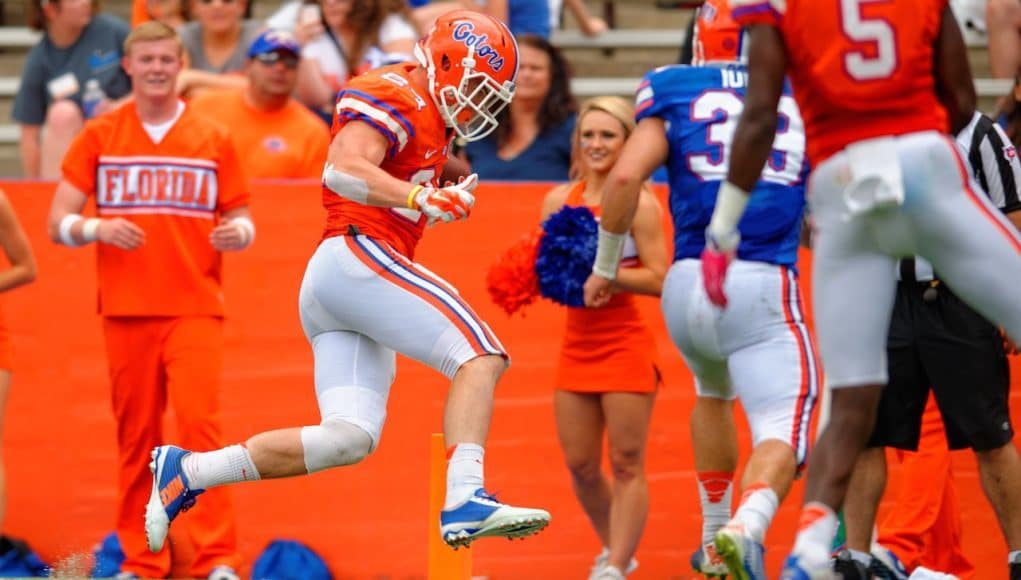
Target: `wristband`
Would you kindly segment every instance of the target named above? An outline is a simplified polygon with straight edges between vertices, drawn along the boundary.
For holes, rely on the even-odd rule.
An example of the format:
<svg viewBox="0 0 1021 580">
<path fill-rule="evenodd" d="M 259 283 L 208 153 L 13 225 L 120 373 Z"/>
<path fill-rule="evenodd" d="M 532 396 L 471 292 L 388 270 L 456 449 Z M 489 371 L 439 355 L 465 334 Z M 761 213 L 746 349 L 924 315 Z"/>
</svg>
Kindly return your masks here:
<svg viewBox="0 0 1021 580">
<path fill-rule="evenodd" d="M 65 245 L 71 247 L 77 247 L 81 245 L 72 237 L 71 229 L 74 224 L 84 219 L 81 215 L 74 213 L 70 213 L 61 219 L 59 226 L 59 237 L 61 242 Z"/>
<path fill-rule="evenodd" d="M 408 209 L 416 210 L 418 207 L 415 198 L 420 191 L 424 189 L 424 185 L 415 185 L 410 192 L 408 196 L 406 205 Z"/>
<path fill-rule="evenodd" d="M 81 235 L 84 241 L 88 243 L 96 241 L 98 236 L 98 228 L 101 222 L 101 218 L 87 218 L 85 221 L 81 229 Z"/>
<path fill-rule="evenodd" d="M 246 216 L 241 216 L 231 220 L 231 224 L 236 226 L 241 233 L 242 239 L 242 246 L 245 247 L 249 246 L 255 239 L 255 227 L 251 219 Z"/>
<path fill-rule="evenodd" d="M 724 181 L 719 188 L 714 211 L 706 232 L 724 247 L 717 248 L 723 251 L 734 250 L 740 237 L 735 236 L 738 224 L 744 212 L 749 200 L 749 193 L 728 181 Z"/>
<path fill-rule="evenodd" d="M 628 234 L 619 234 L 607 231 L 601 225 L 598 229 L 598 243 L 595 261 L 593 265 L 592 272 L 604 278 L 615 280 L 625 243 Z"/>
</svg>

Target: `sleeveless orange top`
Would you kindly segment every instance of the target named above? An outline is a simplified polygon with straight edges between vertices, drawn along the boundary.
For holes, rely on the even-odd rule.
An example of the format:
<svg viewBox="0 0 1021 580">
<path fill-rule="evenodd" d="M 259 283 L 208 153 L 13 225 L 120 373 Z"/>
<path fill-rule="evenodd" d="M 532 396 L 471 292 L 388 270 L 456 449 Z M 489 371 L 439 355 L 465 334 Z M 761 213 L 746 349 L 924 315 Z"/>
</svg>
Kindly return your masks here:
<svg viewBox="0 0 1021 580">
<path fill-rule="evenodd" d="M 6 321 L 3 316 L 2 310 L 0 310 L 0 370 L 7 370 L 9 371 L 13 369 L 13 352 L 12 343 Z"/>
<path fill-rule="evenodd" d="M 659 382 L 659 373 L 656 363 L 656 345 L 652 333 L 643 320 L 631 293 L 620 292 L 613 295 L 609 303 L 601 308 L 568 308 L 566 329 L 555 378 L 555 388 L 575 392 L 632 392 L 649 393 L 655 390 Z M 633 240 L 629 238 L 620 267 L 633 267 L 640 264 Z M 583 206 L 582 195 L 586 183 L 580 180 L 569 192 L 564 205 Z M 588 206 L 598 220 L 600 213 L 600 206 Z"/>
</svg>

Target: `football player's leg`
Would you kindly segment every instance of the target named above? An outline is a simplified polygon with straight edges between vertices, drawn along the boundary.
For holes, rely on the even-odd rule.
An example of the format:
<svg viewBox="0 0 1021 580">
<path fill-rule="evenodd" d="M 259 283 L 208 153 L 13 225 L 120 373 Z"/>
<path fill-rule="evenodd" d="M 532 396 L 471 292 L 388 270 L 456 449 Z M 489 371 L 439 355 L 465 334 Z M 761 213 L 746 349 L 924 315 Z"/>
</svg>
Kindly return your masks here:
<svg viewBox="0 0 1021 580">
<path fill-rule="evenodd" d="M 746 332 L 758 336 L 759 340 L 731 353 L 728 366 L 752 432 L 753 450 L 744 468 L 741 484 L 742 496 L 733 518 L 715 536 L 716 547 L 736 578 L 765 578 L 762 559 L 764 537 L 780 503 L 788 492 L 797 471 L 807 455 L 809 423 L 820 387 L 813 346 L 800 308 L 801 304 L 795 273 L 785 268 L 773 267 L 761 273 L 759 303 L 765 307 L 746 319 L 750 326 Z"/>
<path fill-rule="evenodd" d="M 839 154 L 818 167 L 812 180 L 810 196 L 817 234 L 814 241 L 813 300 L 820 357 L 832 395 L 831 416 L 816 445 L 808 469 L 804 506 L 792 556 L 785 565 L 789 571 L 828 569 L 831 546 L 838 522 L 835 512 L 842 503 L 853 467 L 871 432 L 882 387 L 887 378 L 885 343 L 895 292 L 895 260 L 876 249 L 875 229 L 889 224 L 876 223 L 874 214 L 851 217 L 843 198 L 840 177 L 846 170 L 846 160 Z"/>
<path fill-rule="evenodd" d="M 935 270 L 957 295 L 990 321 L 1002 327 L 1015 342 L 1021 342 L 1021 308 L 1017 308 L 1016 293 L 1021 284 L 1021 240 L 1016 229 L 989 201 L 987 197 L 971 179 L 960 157 L 949 141 L 935 139 L 917 154 L 924 170 L 918 179 L 925 178 L 926 203 L 917 205 L 911 215 L 920 234 L 918 253 L 932 262 Z"/>
<path fill-rule="evenodd" d="M 717 326 L 721 312 L 709 302 L 702 289 L 699 260 L 684 260 L 673 265 L 665 278 L 661 302 L 663 316 L 672 339 L 693 375 L 697 397 L 689 421 L 702 517 L 702 539 L 691 558 L 692 569 L 707 576 L 727 575 L 727 567 L 715 551 L 714 540 L 716 534 L 731 517 L 731 503 L 734 473 L 737 466 L 738 448 L 733 416 L 734 395 L 726 360 L 718 347 Z"/>
<path fill-rule="evenodd" d="M 365 299 L 373 308 L 354 308 L 345 312 L 345 322 L 387 347 L 430 366 L 451 379 L 444 417 L 444 432 L 448 450 L 447 490 L 445 507 L 441 515 L 441 530 L 446 541 L 454 546 L 467 545 L 481 536 L 522 537 L 537 532 L 549 523 L 549 514 L 543 510 L 513 507 L 499 502 L 484 490 L 484 444 L 488 434 L 496 382 L 507 366 L 508 358 L 502 345 L 486 324 L 447 282 L 381 243 L 363 236 L 343 238 L 345 254 L 374 275 L 363 286 L 368 289 Z"/>
</svg>

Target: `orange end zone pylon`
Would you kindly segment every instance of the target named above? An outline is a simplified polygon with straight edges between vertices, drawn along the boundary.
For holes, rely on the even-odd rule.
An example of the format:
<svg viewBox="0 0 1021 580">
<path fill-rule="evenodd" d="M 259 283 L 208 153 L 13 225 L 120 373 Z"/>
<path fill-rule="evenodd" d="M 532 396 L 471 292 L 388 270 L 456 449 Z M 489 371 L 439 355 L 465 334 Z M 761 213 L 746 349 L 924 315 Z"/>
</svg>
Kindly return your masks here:
<svg viewBox="0 0 1021 580">
<path fill-rule="evenodd" d="M 443 433 L 432 433 L 430 444 L 429 507 L 427 580 L 470 580 L 472 576 L 472 562 L 470 549 L 454 550 L 443 541 L 439 533 L 439 520 L 446 492 L 446 451 Z"/>
</svg>

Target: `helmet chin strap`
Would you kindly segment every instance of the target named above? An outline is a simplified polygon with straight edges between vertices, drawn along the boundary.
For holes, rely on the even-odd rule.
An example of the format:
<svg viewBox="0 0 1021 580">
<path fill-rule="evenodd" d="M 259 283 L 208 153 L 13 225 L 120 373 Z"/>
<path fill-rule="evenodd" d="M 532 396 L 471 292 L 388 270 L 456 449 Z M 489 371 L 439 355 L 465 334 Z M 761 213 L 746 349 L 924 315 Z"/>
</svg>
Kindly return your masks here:
<svg viewBox="0 0 1021 580">
<path fill-rule="evenodd" d="M 442 110 L 441 104 L 437 98 L 436 83 L 436 74 L 435 65 L 432 59 L 431 51 L 423 50 L 421 43 L 416 43 L 413 50 L 414 55 L 421 66 L 426 70 L 429 83 L 429 94 L 436 107 Z M 449 128 L 450 122 L 444 116 L 444 120 Z"/>
</svg>

